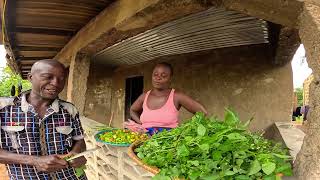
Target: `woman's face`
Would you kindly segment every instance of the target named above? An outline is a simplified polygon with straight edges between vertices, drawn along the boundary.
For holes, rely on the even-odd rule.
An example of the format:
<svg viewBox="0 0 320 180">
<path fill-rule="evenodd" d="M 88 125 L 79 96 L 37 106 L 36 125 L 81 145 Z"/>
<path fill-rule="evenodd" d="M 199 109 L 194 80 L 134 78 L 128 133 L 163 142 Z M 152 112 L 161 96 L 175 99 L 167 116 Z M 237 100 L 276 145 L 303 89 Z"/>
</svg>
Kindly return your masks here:
<svg viewBox="0 0 320 180">
<path fill-rule="evenodd" d="M 159 89 L 166 89 L 170 87 L 171 77 L 171 73 L 170 68 L 167 67 L 162 65 L 157 65 L 154 69 L 152 75 L 152 84 L 154 88 Z"/>
</svg>

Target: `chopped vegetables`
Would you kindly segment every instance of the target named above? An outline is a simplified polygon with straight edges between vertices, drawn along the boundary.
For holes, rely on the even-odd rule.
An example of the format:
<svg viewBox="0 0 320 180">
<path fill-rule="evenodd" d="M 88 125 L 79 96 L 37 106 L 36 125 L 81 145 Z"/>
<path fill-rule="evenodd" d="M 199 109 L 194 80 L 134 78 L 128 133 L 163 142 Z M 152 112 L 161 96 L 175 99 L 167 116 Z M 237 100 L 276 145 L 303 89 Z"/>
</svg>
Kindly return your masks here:
<svg viewBox="0 0 320 180">
<path fill-rule="evenodd" d="M 108 131 L 103 134 L 100 134 L 99 139 L 106 142 L 119 143 L 128 143 L 130 144 L 138 140 L 143 140 L 147 139 L 148 136 L 146 134 L 142 134 L 135 132 L 133 132 L 129 130 L 122 129 L 118 129 L 116 130 Z"/>
</svg>

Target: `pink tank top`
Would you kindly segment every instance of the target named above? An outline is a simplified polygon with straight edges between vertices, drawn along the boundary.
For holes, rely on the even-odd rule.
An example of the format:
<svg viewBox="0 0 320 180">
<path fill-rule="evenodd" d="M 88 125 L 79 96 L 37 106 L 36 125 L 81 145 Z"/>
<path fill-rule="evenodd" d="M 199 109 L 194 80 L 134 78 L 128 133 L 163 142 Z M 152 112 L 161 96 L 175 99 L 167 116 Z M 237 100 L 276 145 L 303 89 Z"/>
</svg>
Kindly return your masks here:
<svg viewBox="0 0 320 180">
<path fill-rule="evenodd" d="M 147 103 L 148 98 L 151 91 L 147 91 L 143 104 L 143 111 L 140 117 L 140 120 L 142 123 L 143 128 L 158 127 L 174 128 L 177 127 L 178 123 L 178 118 L 179 112 L 175 107 L 173 98 L 174 96 L 174 89 L 172 89 L 166 103 L 160 108 L 158 109 L 152 110 L 148 108 Z"/>
</svg>

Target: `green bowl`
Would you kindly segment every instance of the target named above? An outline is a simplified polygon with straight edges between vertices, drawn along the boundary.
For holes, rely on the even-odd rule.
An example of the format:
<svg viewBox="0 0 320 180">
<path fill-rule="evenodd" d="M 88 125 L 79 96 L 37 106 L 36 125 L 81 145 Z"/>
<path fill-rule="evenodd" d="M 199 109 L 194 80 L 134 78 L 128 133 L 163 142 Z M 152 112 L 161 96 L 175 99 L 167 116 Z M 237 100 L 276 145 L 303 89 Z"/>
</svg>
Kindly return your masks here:
<svg viewBox="0 0 320 180">
<path fill-rule="evenodd" d="M 103 130 L 98 132 L 94 137 L 96 141 L 101 143 L 114 146 L 128 147 L 132 144 L 130 143 L 116 143 L 112 142 L 102 141 L 99 137 L 100 134 L 104 134 L 105 132 L 109 132 L 113 130 L 118 130 L 118 128 L 114 128 L 114 129 Z"/>
</svg>

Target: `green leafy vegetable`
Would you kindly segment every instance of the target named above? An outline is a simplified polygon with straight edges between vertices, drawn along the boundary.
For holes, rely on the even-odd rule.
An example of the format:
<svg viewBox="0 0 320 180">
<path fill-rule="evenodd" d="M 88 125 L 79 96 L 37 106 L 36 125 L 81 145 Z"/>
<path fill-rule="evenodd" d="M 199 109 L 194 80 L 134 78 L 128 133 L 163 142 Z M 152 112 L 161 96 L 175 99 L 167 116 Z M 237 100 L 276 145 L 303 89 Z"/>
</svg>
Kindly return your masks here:
<svg viewBox="0 0 320 180">
<path fill-rule="evenodd" d="M 252 119 L 243 124 L 240 121 L 236 113 L 228 109 L 225 111 L 225 118 L 223 122 L 215 118 L 207 118 L 201 113 L 196 113 L 189 121 L 177 128 L 154 135 L 135 150 L 138 157 L 151 166 L 155 166 L 162 170 L 153 179 L 168 179 L 178 177 L 184 179 L 196 180 L 195 179 L 207 180 L 221 179 L 228 180 L 279 179 L 276 174 L 280 173 L 288 176 L 292 175 L 292 171 L 290 163 L 291 158 L 288 155 L 288 150 L 283 148 L 281 144 L 276 144 L 246 130 L 248 124 Z"/>
</svg>

